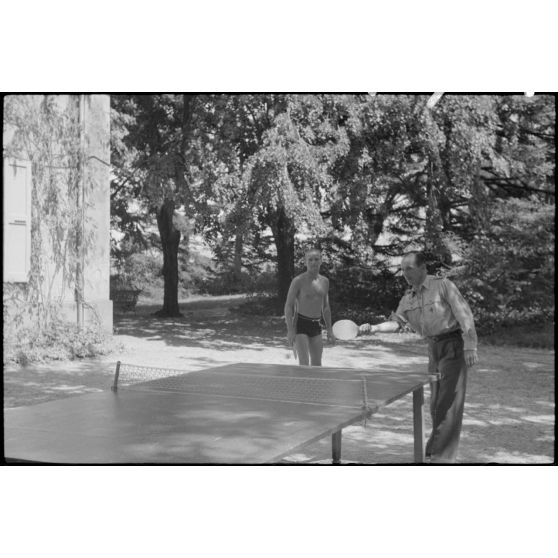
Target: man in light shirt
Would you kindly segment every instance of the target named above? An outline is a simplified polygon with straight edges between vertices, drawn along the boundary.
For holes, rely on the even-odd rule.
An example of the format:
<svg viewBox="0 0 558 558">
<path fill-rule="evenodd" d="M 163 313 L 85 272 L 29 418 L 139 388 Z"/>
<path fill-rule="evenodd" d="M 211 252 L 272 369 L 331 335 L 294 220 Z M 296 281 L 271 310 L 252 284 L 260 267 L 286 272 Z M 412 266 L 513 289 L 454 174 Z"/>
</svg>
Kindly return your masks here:
<svg viewBox="0 0 558 558">
<path fill-rule="evenodd" d="M 454 284 L 448 279 L 428 275 L 423 254 L 419 252 L 410 252 L 403 256 L 401 264 L 402 273 L 411 287 L 402 298 L 396 312 L 391 315 L 388 321 L 377 325 L 363 324 L 360 328 L 360 332 L 397 332 L 407 324 L 415 331 L 428 340 L 429 367 L 431 395 L 430 408 L 432 420 L 432 432 L 426 446 L 426 455 L 431 463 L 455 463 L 461 430 L 465 398 L 467 369 L 478 363 L 477 340 L 473 316 L 470 307 Z"/>
</svg>

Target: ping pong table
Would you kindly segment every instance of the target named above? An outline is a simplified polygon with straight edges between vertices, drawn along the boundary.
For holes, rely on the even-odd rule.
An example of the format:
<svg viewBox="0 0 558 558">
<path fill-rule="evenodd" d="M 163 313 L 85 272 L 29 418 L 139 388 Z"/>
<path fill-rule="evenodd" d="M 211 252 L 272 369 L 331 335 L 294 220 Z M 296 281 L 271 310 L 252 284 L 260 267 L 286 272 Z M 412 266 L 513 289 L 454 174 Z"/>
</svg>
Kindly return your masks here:
<svg viewBox="0 0 558 558">
<path fill-rule="evenodd" d="M 278 462 L 293 453 L 327 436 L 332 436 L 332 463 L 340 463 L 342 430 L 347 426 L 367 420 L 380 409 L 412 392 L 413 400 L 414 462 L 424 462 L 423 386 L 429 381 L 426 373 L 406 372 L 380 367 L 373 370 L 246 363 L 224 365 L 194 372 L 149 368 L 118 363 L 113 386 L 108 390 L 35 405 L 4 410 L 4 454 L 7 461 L 26 461 L 65 464 L 163 463 L 242 464 Z"/>
</svg>

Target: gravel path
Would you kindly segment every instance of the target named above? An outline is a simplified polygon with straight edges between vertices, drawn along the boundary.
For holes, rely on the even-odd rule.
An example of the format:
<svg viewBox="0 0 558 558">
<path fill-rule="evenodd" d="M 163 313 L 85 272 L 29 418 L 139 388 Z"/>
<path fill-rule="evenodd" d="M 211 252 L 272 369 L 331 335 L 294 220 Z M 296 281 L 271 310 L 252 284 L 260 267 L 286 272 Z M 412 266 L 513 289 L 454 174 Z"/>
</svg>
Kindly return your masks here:
<svg viewBox="0 0 558 558">
<path fill-rule="evenodd" d="M 238 362 L 293 363 L 290 351 L 286 349 L 283 319 L 276 317 L 244 316 L 230 310 L 238 301 L 238 297 L 216 297 L 189 301 L 180 305 L 185 317 L 177 319 L 161 319 L 151 316 L 156 306 L 140 305 L 136 312 L 115 316 L 116 338 L 123 346 L 122 352 L 97 359 L 23 367 L 4 368 L 4 406 L 9 407 L 29 405 L 69 396 L 107 389 L 111 382 L 116 360 L 134 364 L 160 366 L 194 371 L 215 365 Z M 479 350 L 480 364 L 469 373 L 467 399 L 459 458 L 459 463 L 552 463 L 554 459 L 554 351 L 480 345 Z M 410 394 L 375 415 L 366 428 L 355 426 L 343 430 L 343 457 L 345 463 L 412 463 L 412 400 Z M 426 367 L 426 347 L 415 335 L 385 334 L 365 337 L 325 349 L 323 365 L 369 368 L 378 365 Z M 327 463 L 330 456 L 330 442 L 328 438 L 306 448 L 303 452 L 291 455 L 286 461 L 297 463 Z M 425 411 L 427 433 L 431 427 Z"/>
</svg>

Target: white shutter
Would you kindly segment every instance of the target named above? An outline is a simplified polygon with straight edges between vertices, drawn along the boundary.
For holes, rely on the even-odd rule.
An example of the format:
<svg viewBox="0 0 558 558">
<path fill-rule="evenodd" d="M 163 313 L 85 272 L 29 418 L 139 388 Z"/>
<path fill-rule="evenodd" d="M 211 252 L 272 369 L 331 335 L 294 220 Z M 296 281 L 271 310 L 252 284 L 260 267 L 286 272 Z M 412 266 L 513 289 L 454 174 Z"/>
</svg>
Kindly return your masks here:
<svg viewBox="0 0 558 558">
<path fill-rule="evenodd" d="M 3 169 L 3 190 L 4 204 L 3 227 L 3 246 L 4 250 L 3 269 L 3 282 L 27 282 L 31 255 L 31 165 L 29 161 L 25 161 L 5 158 Z"/>
</svg>

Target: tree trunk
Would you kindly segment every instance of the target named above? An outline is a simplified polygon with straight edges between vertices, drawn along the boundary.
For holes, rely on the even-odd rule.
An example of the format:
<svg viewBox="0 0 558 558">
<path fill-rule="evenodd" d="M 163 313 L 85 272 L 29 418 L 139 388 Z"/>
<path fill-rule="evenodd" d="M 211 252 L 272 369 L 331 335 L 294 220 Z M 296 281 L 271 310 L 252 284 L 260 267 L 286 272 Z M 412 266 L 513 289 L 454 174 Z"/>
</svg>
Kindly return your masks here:
<svg viewBox="0 0 558 558">
<path fill-rule="evenodd" d="M 243 236 L 241 233 L 237 233 L 235 239 L 235 245 L 234 264 L 233 271 L 236 282 L 241 282 L 242 264 L 243 240 Z"/>
<path fill-rule="evenodd" d="M 452 258 L 451 254 L 442 237 L 444 231 L 442 215 L 439 204 L 441 195 L 439 185 L 440 178 L 435 167 L 431 164 L 427 186 L 427 200 L 425 232 L 425 246 L 427 254 L 427 259 L 433 258 L 429 264 L 433 267 L 432 272 L 436 271 L 442 266 L 447 266 L 451 264 Z"/>
<path fill-rule="evenodd" d="M 295 228 L 292 220 L 288 218 L 283 207 L 280 207 L 272 220 L 271 226 L 273 233 L 277 251 L 277 262 L 278 266 L 277 270 L 278 286 L 278 291 L 277 310 L 281 311 L 285 304 L 290 284 L 294 276 L 294 258 Z"/>
<path fill-rule="evenodd" d="M 158 224 L 162 243 L 164 260 L 163 270 L 164 280 L 164 304 L 162 309 L 155 314 L 161 316 L 181 316 L 178 304 L 178 249 L 182 233 L 173 226 L 173 217 L 175 206 L 174 200 L 166 199 L 163 204 L 157 217 Z M 187 198 L 193 206 L 193 200 L 186 174 L 187 170 L 186 155 L 189 144 L 192 122 L 194 95 L 183 94 L 183 108 L 181 128 L 181 140 L 179 150 L 176 154 L 174 168 L 174 177 L 176 193 L 180 198 Z M 188 210 L 188 202 L 185 206 L 186 215 Z"/>
<path fill-rule="evenodd" d="M 427 142 L 428 157 L 429 161 L 427 174 L 428 178 L 426 190 L 427 196 L 426 218 L 424 239 L 427 258 L 433 268 L 432 272 L 437 271 L 440 267 L 450 265 L 452 260 L 451 253 L 443 240 L 444 224 L 442 213 L 444 208 L 440 206 L 442 198 L 442 186 L 448 184 L 449 180 L 444 168 L 443 159 L 438 145 L 434 138 L 436 133 L 439 129 L 429 110 L 425 110 L 427 135 L 431 136 Z"/>
<path fill-rule="evenodd" d="M 181 316 L 178 304 L 178 251 L 181 235 L 180 231 L 174 228 L 173 220 L 174 208 L 174 200 L 166 199 L 163 203 L 157 217 L 157 221 L 161 239 L 163 255 L 164 297 L 163 308 L 155 314 L 162 317 L 177 317 Z"/>
</svg>

